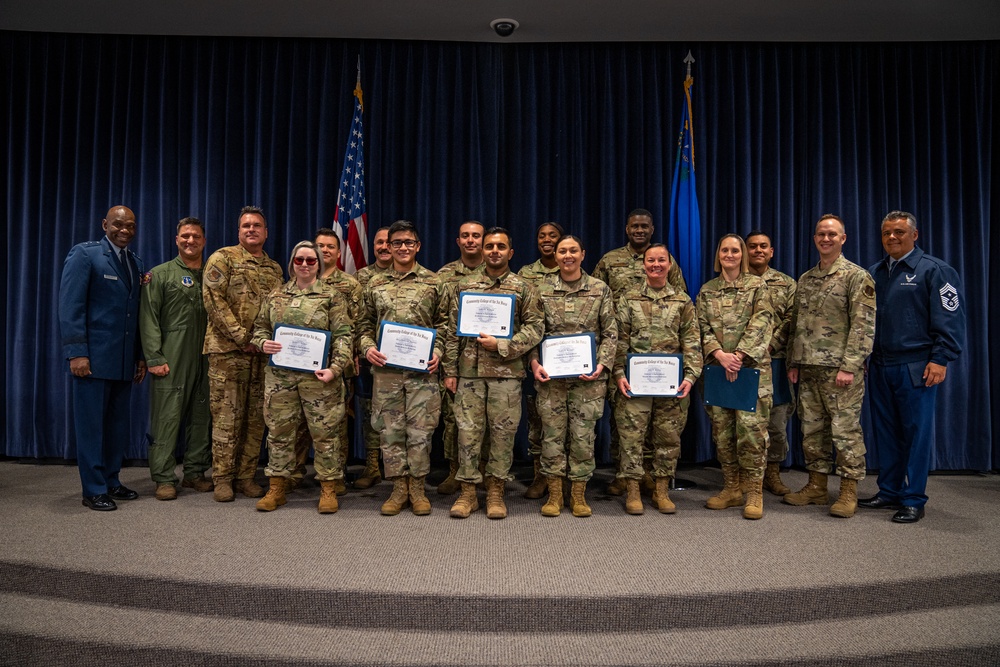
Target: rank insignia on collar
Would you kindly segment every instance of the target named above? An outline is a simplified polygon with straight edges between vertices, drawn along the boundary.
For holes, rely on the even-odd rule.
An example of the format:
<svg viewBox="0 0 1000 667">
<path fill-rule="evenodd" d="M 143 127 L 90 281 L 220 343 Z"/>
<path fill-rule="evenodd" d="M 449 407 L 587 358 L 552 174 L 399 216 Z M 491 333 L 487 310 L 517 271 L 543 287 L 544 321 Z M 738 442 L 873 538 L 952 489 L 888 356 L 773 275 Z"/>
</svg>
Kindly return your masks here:
<svg viewBox="0 0 1000 667">
<path fill-rule="evenodd" d="M 188 276 L 183 276 L 181 279 L 181 283 L 186 287 L 191 287 L 194 285 L 194 281 L 192 277 Z"/>
</svg>

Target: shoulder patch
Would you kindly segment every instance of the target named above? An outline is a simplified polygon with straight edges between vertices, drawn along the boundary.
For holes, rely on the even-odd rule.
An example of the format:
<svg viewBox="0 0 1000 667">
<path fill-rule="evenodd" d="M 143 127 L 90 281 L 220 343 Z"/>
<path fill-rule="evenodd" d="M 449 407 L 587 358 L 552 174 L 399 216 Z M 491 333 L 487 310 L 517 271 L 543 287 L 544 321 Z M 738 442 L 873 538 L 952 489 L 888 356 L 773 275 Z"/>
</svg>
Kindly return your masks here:
<svg viewBox="0 0 1000 667">
<path fill-rule="evenodd" d="M 955 287 L 946 282 L 940 289 L 939 292 L 941 300 L 941 304 L 944 309 L 950 312 L 955 312 L 959 307 L 959 295 Z"/>
<path fill-rule="evenodd" d="M 874 287 L 870 284 L 865 284 L 863 288 L 863 292 L 866 298 L 875 298 L 875 291 Z"/>
<path fill-rule="evenodd" d="M 211 285 L 215 285 L 222 281 L 224 277 L 223 272 L 219 270 L 216 266 L 212 266 L 205 274 L 205 282 Z"/>
</svg>

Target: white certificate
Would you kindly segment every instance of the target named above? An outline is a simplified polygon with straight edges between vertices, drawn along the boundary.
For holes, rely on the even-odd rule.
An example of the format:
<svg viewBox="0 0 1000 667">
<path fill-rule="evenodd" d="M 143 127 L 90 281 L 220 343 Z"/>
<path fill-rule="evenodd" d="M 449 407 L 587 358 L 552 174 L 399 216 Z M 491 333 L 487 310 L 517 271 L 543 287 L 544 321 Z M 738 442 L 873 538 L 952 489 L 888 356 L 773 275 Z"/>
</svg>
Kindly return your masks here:
<svg viewBox="0 0 1000 667">
<path fill-rule="evenodd" d="M 672 397 L 677 396 L 680 384 L 683 380 L 683 355 L 675 354 L 628 354 L 625 372 L 631 388 L 630 395 L 637 396 Z"/>
<path fill-rule="evenodd" d="M 596 358 L 595 337 L 593 333 L 547 337 L 540 343 L 540 363 L 550 378 L 556 378 L 577 377 L 581 375 L 592 375 L 596 366 Z"/>
<path fill-rule="evenodd" d="M 514 310 L 516 299 L 515 295 L 466 292 L 461 292 L 459 296 L 457 336 L 477 337 L 482 333 L 499 338 L 510 338 L 513 334 Z"/>
<path fill-rule="evenodd" d="M 312 372 L 326 368 L 329 350 L 331 335 L 329 331 L 308 328 L 279 323 L 275 326 L 273 340 L 282 345 L 282 349 L 278 352 L 271 355 L 270 364 L 277 367 L 308 372 Z"/>
<path fill-rule="evenodd" d="M 436 331 L 432 329 L 386 321 L 383 321 L 380 328 L 379 341 L 379 351 L 387 357 L 386 365 L 417 371 L 427 372 L 427 367 L 433 354 Z"/>
</svg>

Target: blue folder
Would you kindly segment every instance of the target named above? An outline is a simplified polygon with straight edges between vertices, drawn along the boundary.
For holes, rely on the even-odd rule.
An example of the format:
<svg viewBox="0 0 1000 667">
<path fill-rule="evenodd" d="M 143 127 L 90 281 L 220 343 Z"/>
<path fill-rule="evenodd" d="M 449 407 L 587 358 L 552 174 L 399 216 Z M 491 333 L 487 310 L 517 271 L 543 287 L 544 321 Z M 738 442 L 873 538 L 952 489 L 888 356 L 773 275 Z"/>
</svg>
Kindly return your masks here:
<svg viewBox="0 0 1000 667">
<path fill-rule="evenodd" d="M 703 397 L 705 405 L 752 412 L 756 412 L 756 404 L 758 400 L 760 371 L 758 369 L 746 368 L 740 370 L 736 381 L 730 382 L 726 377 L 726 373 L 723 367 L 715 365 L 708 365 L 703 368 Z"/>
</svg>

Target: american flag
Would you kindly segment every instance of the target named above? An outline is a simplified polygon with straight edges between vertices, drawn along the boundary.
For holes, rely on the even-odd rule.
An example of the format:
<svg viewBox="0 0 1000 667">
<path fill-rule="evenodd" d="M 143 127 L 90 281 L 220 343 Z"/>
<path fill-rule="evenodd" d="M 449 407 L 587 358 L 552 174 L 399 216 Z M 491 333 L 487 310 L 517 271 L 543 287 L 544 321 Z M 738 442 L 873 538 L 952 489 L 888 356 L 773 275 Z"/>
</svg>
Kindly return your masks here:
<svg viewBox="0 0 1000 667">
<path fill-rule="evenodd" d="M 359 64 L 357 81 L 354 93 L 354 113 L 346 148 L 338 195 L 333 227 L 339 238 L 342 251 L 338 264 L 340 269 L 352 274 L 368 264 L 368 248 L 367 215 L 364 180 L 363 141 L 363 130 L 362 119 L 363 105 Z"/>
</svg>

